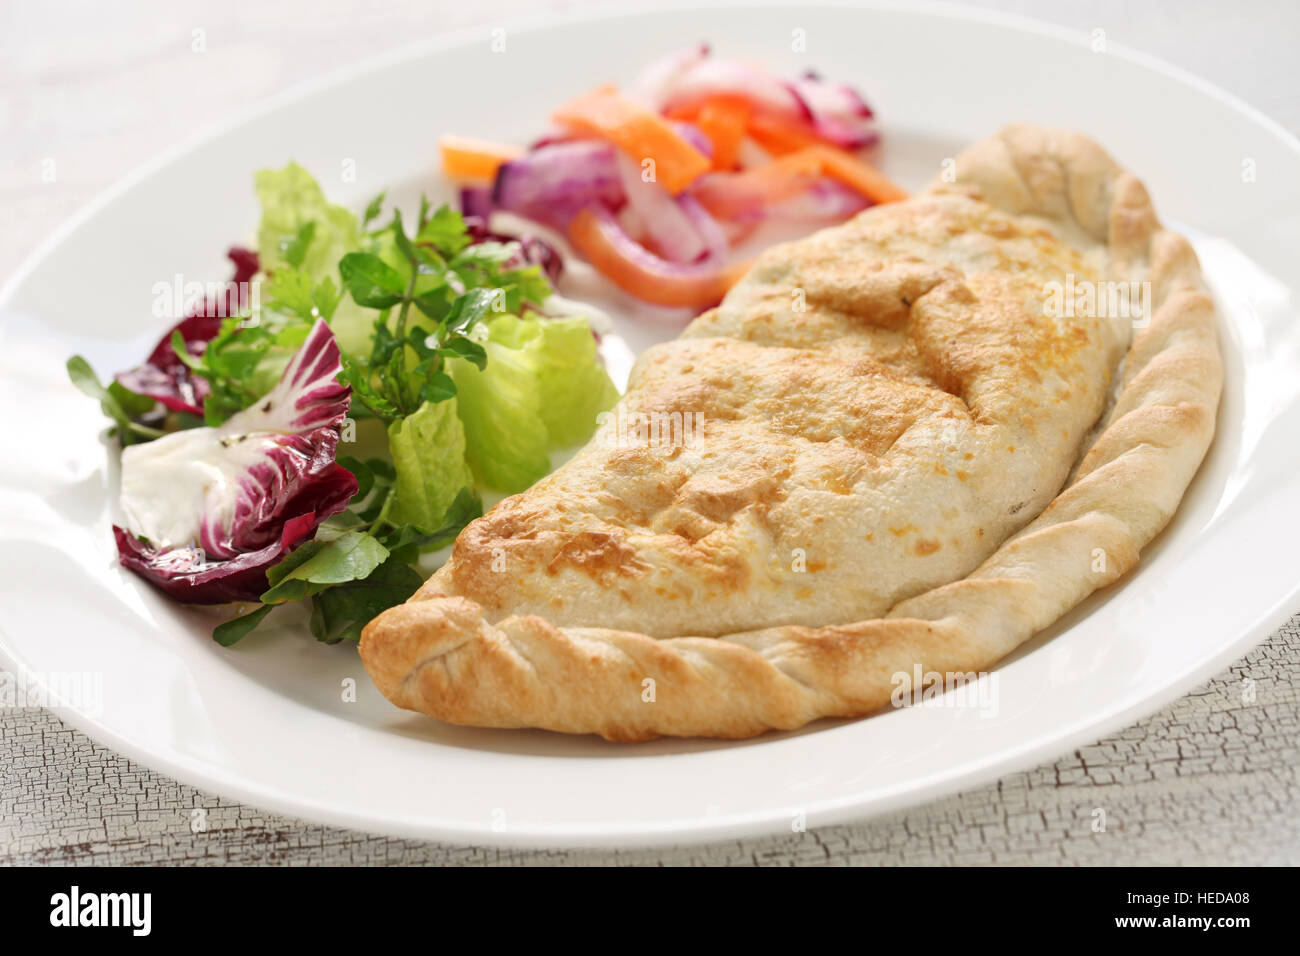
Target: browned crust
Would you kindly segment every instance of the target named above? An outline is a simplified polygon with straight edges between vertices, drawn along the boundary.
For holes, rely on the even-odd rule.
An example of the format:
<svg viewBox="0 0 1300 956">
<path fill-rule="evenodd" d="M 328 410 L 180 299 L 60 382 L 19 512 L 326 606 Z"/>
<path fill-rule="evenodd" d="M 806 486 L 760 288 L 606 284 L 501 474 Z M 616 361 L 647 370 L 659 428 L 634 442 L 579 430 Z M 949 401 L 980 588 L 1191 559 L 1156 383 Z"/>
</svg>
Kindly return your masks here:
<svg viewBox="0 0 1300 956">
<path fill-rule="evenodd" d="M 1067 487 L 1029 524 L 1012 536 L 968 576 L 897 603 L 884 617 L 836 627 L 777 627 L 706 638 L 652 636 L 600 628 L 558 627 L 539 615 L 500 618 L 471 599 L 442 591 L 441 572 L 410 602 L 381 614 L 364 630 L 361 657 L 375 684 L 394 704 L 458 724 L 492 727 L 537 727 L 631 742 L 663 735 L 737 738 L 800 726 L 819 717 L 865 715 L 889 703 L 893 675 L 901 671 L 965 672 L 987 668 L 1094 591 L 1118 579 L 1137 562 L 1141 549 L 1168 523 L 1211 442 L 1222 379 L 1214 309 L 1189 242 L 1159 226 L 1142 183 L 1114 164 L 1096 144 L 1076 134 L 1018 125 L 976 145 L 959 158 L 957 182 L 935 190 L 972 190 L 1003 211 L 1044 217 L 1106 246 L 1114 272 L 1151 281 L 1152 318 L 1129 346 L 1117 394 Z M 593 539 L 567 559 L 589 561 L 617 574 L 616 542 Z"/>
</svg>

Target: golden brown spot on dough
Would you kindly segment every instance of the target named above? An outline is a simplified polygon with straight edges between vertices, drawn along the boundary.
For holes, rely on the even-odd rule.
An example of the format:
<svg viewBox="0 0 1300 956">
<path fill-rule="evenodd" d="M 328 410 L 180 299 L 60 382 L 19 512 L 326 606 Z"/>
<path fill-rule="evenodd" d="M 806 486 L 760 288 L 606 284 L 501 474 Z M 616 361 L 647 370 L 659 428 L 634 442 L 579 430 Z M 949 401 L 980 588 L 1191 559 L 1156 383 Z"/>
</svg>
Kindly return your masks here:
<svg viewBox="0 0 1300 956">
<path fill-rule="evenodd" d="M 940 550 L 941 546 L 938 541 L 930 540 L 920 540 L 914 547 L 915 553 L 919 556 L 926 556 L 934 553 Z"/>
<path fill-rule="evenodd" d="M 890 527 L 889 529 L 891 533 L 900 538 L 910 532 L 915 532 L 918 530 L 915 525 L 910 523 L 901 527 Z"/>
<path fill-rule="evenodd" d="M 603 581 L 611 575 L 626 575 L 635 574 L 646 569 L 635 550 L 623 544 L 615 534 L 601 532 L 581 532 L 574 535 L 561 545 L 546 566 L 548 573 L 554 574 L 566 566 L 584 571 L 592 578 Z"/>
<path fill-rule="evenodd" d="M 957 470 L 956 475 L 960 481 L 964 482 L 968 481 L 970 477 L 969 473 L 963 470 Z"/>
</svg>

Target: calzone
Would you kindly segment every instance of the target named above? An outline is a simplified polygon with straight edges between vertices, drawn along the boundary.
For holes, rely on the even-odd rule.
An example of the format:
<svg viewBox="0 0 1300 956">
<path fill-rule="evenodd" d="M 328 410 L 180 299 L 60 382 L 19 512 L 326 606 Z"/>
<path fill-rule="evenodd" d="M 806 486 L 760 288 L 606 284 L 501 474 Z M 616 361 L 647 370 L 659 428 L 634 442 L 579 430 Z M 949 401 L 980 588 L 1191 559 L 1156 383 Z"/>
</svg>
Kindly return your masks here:
<svg viewBox="0 0 1300 956">
<path fill-rule="evenodd" d="M 1212 440 L 1222 375 L 1213 304 L 1188 241 L 1160 226 L 1144 186 L 1091 141 L 1073 132 L 1016 125 L 970 148 L 929 188 L 910 199 L 869 209 L 847 223 L 766 251 L 720 305 L 696 318 L 678 338 L 641 355 L 622 401 L 575 458 L 527 491 L 501 502 L 459 534 L 450 559 L 407 604 L 386 611 L 365 628 L 359 652 L 374 683 L 394 704 L 458 724 L 504 728 L 535 727 L 631 742 L 662 735 L 740 738 L 829 717 L 862 716 L 889 705 L 896 674 L 980 672 L 1137 563 L 1140 551 L 1169 521 Z"/>
</svg>

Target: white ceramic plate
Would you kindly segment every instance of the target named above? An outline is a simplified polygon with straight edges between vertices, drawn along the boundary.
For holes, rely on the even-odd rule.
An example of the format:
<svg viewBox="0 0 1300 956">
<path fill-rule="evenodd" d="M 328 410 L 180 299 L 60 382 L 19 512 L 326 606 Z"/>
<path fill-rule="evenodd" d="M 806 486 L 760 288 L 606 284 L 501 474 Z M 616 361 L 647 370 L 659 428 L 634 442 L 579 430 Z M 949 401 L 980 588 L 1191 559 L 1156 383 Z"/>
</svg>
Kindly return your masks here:
<svg viewBox="0 0 1300 956">
<path fill-rule="evenodd" d="M 160 161 L 112 191 L 42 248 L 1 297 L 0 404 L 7 411 L 0 469 L 0 644 L 13 667 L 39 680 L 77 672 L 97 675 L 103 693 L 59 712 L 103 744 L 181 780 L 278 812 L 364 830 L 461 842 L 548 845 L 677 843 L 789 830 L 799 815 L 811 826 L 865 816 L 933 798 L 1057 756 L 1134 721 L 1219 670 L 1277 627 L 1298 604 L 1293 542 L 1300 527 L 1300 339 L 1294 268 L 1300 260 L 1300 144 L 1271 122 L 1207 84 L 1125 51 L 1094 52 L 1090 39 L 947 9 L 923 12 L 843 7 L 668 11 L 507 29 L 505 52 L 492 53 L 488 30 L 441 39 L 278 100 L 236 125 Z M 723 53 L 753 55 L 789 72 L 813 66 L 863 88 L 884 123 L 884 169 L 910 187 L 924 182 L 963 145 L 1014 119 L 1068 125 L 1090 133 L 1149 184 L 1162 215 L 1193 235 L 1220 304 L 1227 379 L 1217 440 L 1175 519 L 1126 581 L 1097 595 L 997 670 L 995 708 L 920 707 L 738 743 L 661 741 L 630 747 L 536 732 L 493 732 L 448 727 L 392 708 L 371 686 L 352 647 L 320 647 L 291 614 L 228 651 L 210 641 L 211 613 L 178 607 L 117 566 L 109 529 L 116 478 L 96 407 L 67 384 L 62 363 L 76 350 L 105 372 L 138 362 L 161 329 L 150 311 L 153 284 L 175 274 L 224 278 L 223 247 L 256 225 L 251 171 L 295 158 L 315 171 L 335 198 L 359 204 L 384 186 L 432 190 L 436 136 L 445 130 L 515 141 L 532 135 L 549 107 L 601 81 L 624 78 L 648 57 L 706 37 Z M 632 349 L 671 333 L 625 320 L 619 326 Z M 342 701 L 345 679 L 356 679 L 357 702 Z M 356 182 L 339 182 L 344 161 L 355 163 Z M 807 53 L 792 52 L 794 30 L 804 30 Z M 371 134 L 346 133 L 369 115 Z"/>
</svg>

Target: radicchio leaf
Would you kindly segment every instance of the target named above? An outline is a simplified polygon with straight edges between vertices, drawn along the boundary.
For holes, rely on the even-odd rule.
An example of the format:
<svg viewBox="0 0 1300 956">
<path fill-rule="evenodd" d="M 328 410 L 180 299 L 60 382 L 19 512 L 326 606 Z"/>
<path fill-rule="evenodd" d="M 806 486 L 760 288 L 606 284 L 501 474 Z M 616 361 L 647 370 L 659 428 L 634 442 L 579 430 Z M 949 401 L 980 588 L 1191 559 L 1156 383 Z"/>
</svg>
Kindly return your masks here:
<svg viewBox="0 0 1300 956">
<path fill-rule="evenodd" d="M 239 314 L 239 284 L 249 282 L 259 270 L 258 253 L 239 247 L 231 247 L 226 255 L 234 265 L 234 275 L 219 293 L 191 306 L 187 311 L 185 318 L 164 335 L 143 365 L 133 370 L 117 374 L 116 380 L 129 390 L 155 399 L 171 410 L 203 416 L 203 402 L 211 391 L 208 382 L 195 374 L 177 355 L 170 342 L 175 331 L 180 331 L 189 353 L 194 356 L 201 356 L 208 344 L 218 333 L 224 318 Z"/>
<path fill-rule="evenodd" d="M 121 563 L 178 600 L 198 605 L 257 599 L 267 587 L 266 570 L 311 536 L 321 521 L 343 510 L 359 488 L 354 475 L 334 461 L 340 432 L 350 402 L 350 390 L 335 379 L 341 368 L 338 347 L 326 323 L 318 321 L 270 394 L 217 427 L 187 429 L 123 451 L 122 504 L 130 530 L 114 526 Z"/>
</svg>

